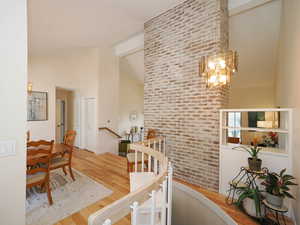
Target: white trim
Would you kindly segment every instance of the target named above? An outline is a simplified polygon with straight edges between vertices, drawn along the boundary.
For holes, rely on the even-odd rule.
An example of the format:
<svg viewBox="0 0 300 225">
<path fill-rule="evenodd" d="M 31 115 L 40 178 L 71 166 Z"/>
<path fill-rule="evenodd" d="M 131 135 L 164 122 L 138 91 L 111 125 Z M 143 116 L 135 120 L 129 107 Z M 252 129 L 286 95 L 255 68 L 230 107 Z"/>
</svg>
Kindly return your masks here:
<svg viewBox="0 0 300 225">
<path fill-rule="evenodd" d="M 144 49 L 144 32 L 142 32 L 118 44 L 114 46 L 115 55 L 121 57 L 131 54 Z"/>
<path fill-rule="evenodd" d="M 241 152 L 245 151 L 236 147 L 244 146 L 246 145 L 236 144 L 223 144 L 219 147 L 223 147 L 221 148 L 224 149 L 231 151 L 243 151 Z M 263 155 L 271 155 L 279 157 L 287 158 L 288 157 L 288 153 L 277 153 L 269 151 L 262 151 L 264 150 L 260 151 L 260 154 Z M 221 169 L 221 166 L 220 167 Z"/>
<path fill-rule="evenodd" d="M 292 108 L 254 108 L 246 109 L 248 108 L 244 108 L 242 109 L 220 109 L 220 112 L 284 112 L 288 111 L 289 112 L 293 110 Z"/>
<path fill-rule="evenodd" d="M 249 2 L 235 8 L 230 9 L 229 12 L 229 17 L 235 16 L 243 13 L 253 9 L 261 6 L 271 2 L 275 0 L 253 0 Z"/>
<path fill-rule="evenodd" d="M 245 127 L 232 127 L 224 126 L 226 127 L 222 127 L 222 129 L 229 129 L 245 131 L 249 131 L 266 132 L 270 132 L 285 133 L 289 133 L 289 130 L 288 129 L 284 129 L 274 128 L 275 129 L 261 128 Z"/>
</svg>

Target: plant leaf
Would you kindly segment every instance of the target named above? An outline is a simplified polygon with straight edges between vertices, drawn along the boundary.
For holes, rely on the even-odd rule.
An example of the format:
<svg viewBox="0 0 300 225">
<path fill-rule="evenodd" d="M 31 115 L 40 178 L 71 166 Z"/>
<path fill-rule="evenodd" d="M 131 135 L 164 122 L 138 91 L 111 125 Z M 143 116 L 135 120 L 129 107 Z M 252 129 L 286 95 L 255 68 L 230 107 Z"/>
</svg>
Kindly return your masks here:
<svg viewBox="0 0 300 225">
<path fill-rule="evenodd" d="M 294 199 L 295 199 L 291 194 L 285 191 L 283 191 L 283 194 L 289 198 Z"/>
</svg>

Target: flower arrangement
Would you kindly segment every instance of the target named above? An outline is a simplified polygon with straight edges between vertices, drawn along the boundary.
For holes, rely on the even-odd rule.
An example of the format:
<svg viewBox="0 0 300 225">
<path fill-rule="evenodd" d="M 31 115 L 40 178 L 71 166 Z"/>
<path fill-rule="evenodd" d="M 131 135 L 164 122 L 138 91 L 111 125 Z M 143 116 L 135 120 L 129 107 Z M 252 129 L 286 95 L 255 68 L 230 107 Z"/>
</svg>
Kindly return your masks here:
<svg viewBox="0 0 300 225">
<path fill-rule="evenodd" d="M 263 142 L 262 142 L 264 146 L 269 147 L 275 147 L 278 143 L 278 134 L 274 132 L 269 132 L 268 134 L 263 136 Z"/>
</svg>

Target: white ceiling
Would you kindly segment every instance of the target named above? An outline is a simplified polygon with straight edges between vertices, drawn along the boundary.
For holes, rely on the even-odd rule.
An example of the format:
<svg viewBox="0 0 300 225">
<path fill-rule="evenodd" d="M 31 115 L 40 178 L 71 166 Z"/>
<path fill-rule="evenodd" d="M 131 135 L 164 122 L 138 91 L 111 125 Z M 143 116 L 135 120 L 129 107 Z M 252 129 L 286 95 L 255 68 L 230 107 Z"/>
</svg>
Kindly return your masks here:
<svg viewBox="0 0 300 225">
<path fill-rule="evenodd" d="M 144 23 L 148 20 L 186 0 L 28 0 L 28 18 L 29 40 L 29 53 L 49 51 L 50 50 L 84 47 L 97 47 L 113 45 L 128 38 L 133 35 L 142 31 Z M 229 0 L 229 8 L 231 9 L 254 0 Z"/>
<path fill-rule="evenodd" d="M 28 0 L 29 53 L 40 52 L 64 48 L 87 47 L 98 47 L 104 45 L 113 45 L 143 30 L 143 26 L 146 21 L 172 7 L 184 1 L 184 0 L 90 0 Z"/>
</svg>

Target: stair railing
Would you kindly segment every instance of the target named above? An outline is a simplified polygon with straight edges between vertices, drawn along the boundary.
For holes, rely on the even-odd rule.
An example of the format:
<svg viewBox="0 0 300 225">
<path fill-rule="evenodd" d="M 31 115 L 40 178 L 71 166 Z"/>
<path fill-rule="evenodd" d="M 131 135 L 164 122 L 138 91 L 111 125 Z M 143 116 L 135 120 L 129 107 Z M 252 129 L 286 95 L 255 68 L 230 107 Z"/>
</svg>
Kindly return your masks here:
<svg viewBox="0 0 300 225">
<path fill-rule="evenodd" d="M 163 225 L 171 225 L 172 205 L 172 180 L 173 170 L 171 164 L 166 156 L 166 139 L 162 137 L 152 139 L 141 142 L 130 144 L 130 148 L 135 154 L 135 173 L 144 172 L 147 166 L 146 172 L 154 173 L 154 178 L 136 190 L 91 215 L 88 220 L 88 225 L 111 225 L 117 222 L 131 213 L 131 225 L 141 225 L 138 220 L 142 209 L 143 211 L 147 210 L 151 222 L 144 225 L 154 225 L 158 224 Z M 138 159 L 138 154 L 142 154 L 142 159 L 141 168 L 137 168 L 139 164 Z M 146 200 L 151 206 L 145 209 Z M 145 165 L 144 161 L 148 161 L 148 165 Z M 160 205 L 156 205 L 158 201 Z"/>
</svg>

